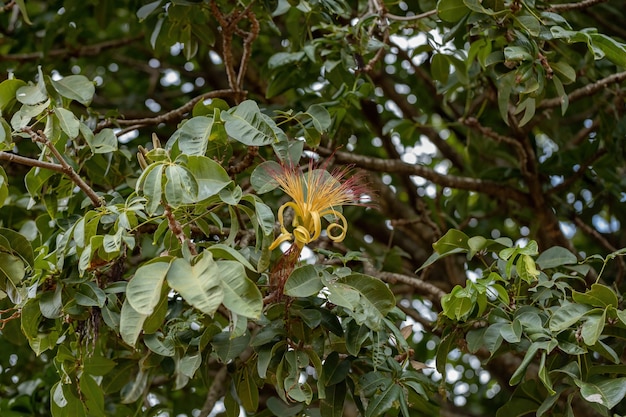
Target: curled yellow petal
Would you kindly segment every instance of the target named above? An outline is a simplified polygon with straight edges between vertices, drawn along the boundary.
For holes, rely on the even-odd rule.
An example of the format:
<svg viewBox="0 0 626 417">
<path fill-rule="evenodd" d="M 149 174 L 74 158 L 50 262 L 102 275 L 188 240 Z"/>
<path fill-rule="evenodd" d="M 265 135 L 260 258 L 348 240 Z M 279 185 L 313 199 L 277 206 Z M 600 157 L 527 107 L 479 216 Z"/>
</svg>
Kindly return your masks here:
<svg viewBox="0 0 626 417">
<path fill-rule="evenodd" d="M 272 250 L 280 246 L 280 244 L 286 241 L 291 241 L 293 237 L 292 234 L 283 232 L 275 239 L 269 247 L 269 250 Z"/>
</svg>

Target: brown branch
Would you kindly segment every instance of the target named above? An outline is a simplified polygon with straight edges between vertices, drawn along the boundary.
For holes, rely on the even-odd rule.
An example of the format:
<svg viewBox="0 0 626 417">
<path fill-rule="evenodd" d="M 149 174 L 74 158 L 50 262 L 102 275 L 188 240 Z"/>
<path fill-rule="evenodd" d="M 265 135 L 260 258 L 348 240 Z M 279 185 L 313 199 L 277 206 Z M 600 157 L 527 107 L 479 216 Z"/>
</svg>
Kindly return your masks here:
<svg viewBox="0 0 626 417">
<path fill-rule="evenodd" d="M 413 175 L 421 177 L 443 187 L 448 187 L 463 190 L 473 191 L 500 198 L 517 202 L 526 206 L 529 202 L 529 198 L 527 194 L 516 189 L 497 182 L 467 177 L 462 177 L 444 174 L 439 173 L 431 169 L 421 165 L 408 164 L 400 160 L 391 160 L 343 152 L 334 151 L 335 160 L 339 163 L 348 164 L 353 164 L 362 168 L 379 172 L 396 173 L 407 175 Z M 318 152 L 325 156 L 331 155 L 333 151 L 323 148 L 318 148 Z"/>
<path fill-rule="evenodd" d="M 190 253 L 194 256 L 198 254 L 197 249 L 194 242 L 185 235 L 183 228 L 181 224 L 175 217 L 172 211 L 172 208 L 167 204 L 165 204 L 164 209 L 164 214 L 168 222 L 168 226 L 171 231 L 181 244 L 182 246 L 186 244 L 188 248 Z"/>
<path fill-rule="evenodd" d="M 157 125 L 163 123 L 168 123 L 181 120 L 185 114 L 192 110 L 196 103 L 205 99 L 223 97 L 232 97 L 241 93 L 228 89 L 226 90 L 219 90 L 211 91 L 193 98 L 187 103 L 180 107 L 154 117 L 149 118 L 133 119 L 128 120 L 120 119 L 107 119 L 100 122 L 95 131 L 97 132 L 105 128 L 113 126 L 127 126 L 123 131 L 124 133 L 143 127 Z M 118 132 L 118 137 L 123 132 Z"/>
<path fill-rule="evenodd" d="M 52 170 L 67 175 L 90 199 L 94 207 L 100 207 L 103 203 L 101 199 L 97 194 L 74 170 L 65 160 L 64 158 L 42 131 L 34 132 L 30 127 L 26 127 L 21 130 L 28 133 L 33 141 L 41 143 L 48 148 L 59 163 L 58 165 L 35 160 L 8 153 L 1 152 L 2 159 L 19 163 L 30 166 L 34 166 Z"/>
<path fill-rule="evenodd" d="M 522 172 L 527 180 L 530 176 L 528 169 L 528 163 L 529 161 L 528 154 L 522 143 L 514 138 L 502 135 L 496 132 L 492 129 L 481 125 L 475 117 L 469 117 L 460 120 L 461 123 L 477 131 L 486 137 L 494 140 L 500 143 L 504 143 L 514 148 L 519 158 L 520 166 Z"/>
<path fill-rule="evenodd" d="M 568 94 L 568 99 L 570 103 L 582 98 L 592 95 L 611 84 L 615 83 L 619 83 L 626 80 L 626 71 L 624 71 L 619 73 L 613 74 L 597 81 L 594 83 L 588 84 L 583 87 L 577 89 Z M 559 97 L 543 100 L 538 107 L 541 109 L 550 108 L 561 106 L 562 99 Z"/>
<path fill-rule="evenodd" d="M 551 5 L 546 11 L 551 12 L 560 12 L 572 10 L 579 10 L 585 8 L 591 7 L 597 4 L 603 3 L 609 0 L 583 0 L 575 3 L 568 3 Z"/>
<path fill-rule="evenodd" d="M 4 55 L 0 54 L 0 61 L 8 61 L 23 62 L 39 60 L 45 58 L 59 58 L 68 56 L 81 57 L 99 55 L 102 51 L 126 45 L 145 38 L 145 34 L 141 33 L 134 37 L 110 40 L 95 44 L 82 46 L 75 49 L 69 48 L 54 49 L 49 51 L 47 54 L 43 52 L 38 52 L 18 54 L 10 54 Z"/>
<path fill-rule="evenodd" d="M 441 298 L 447 293 L 434 285 L 428 282 L 422 280 L 416 276 L 411 276 L 402 274 L 383 271 L 375 271 L 377 272 L 370 271 L 368 273 L 377 277 L 390 284 L 399 283 L 407 284 L 416 290 L 420 295 L 424 295 L 438 306 L 440 307 Z"/>
<path fill-rule="evenodd" d="M 12 320 L 19 318 L 21 315 L 21 310 L 14 307 L 4 310 L 0 310 L 0 330 L 2 330 L 5 328 L 6 324 Z M 11 310 L 15 310 L 11 315 L 5 318 L 1 318 L 2 314 L 4 314 L 10 312 Z"/>
<path fill-rule="evenodd" d="M 226 365 L 222 365 L 216 374 L 207 393 L 205 401 L 201 410 L 198 416 L 201 417 L 207 417 L 211 412 L 215 406 L 220 397 L 222 397 L 226 391 L 227 387 L 228 373 L 228 369 Z"/>
</svg>

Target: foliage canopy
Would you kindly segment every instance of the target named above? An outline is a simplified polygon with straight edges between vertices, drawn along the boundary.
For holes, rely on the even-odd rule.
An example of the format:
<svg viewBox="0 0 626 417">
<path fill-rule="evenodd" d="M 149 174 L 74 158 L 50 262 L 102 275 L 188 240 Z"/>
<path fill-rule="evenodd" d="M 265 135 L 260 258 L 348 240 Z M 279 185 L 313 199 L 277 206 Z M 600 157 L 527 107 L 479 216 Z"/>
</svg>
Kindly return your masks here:
<svg viewBox="0 0 626 417">
<path fill-rule="evenodd" d="M 615 23 L 626 19 L 620 2 L 585 0 L 572 4 L 531 0 L 370 0 L 50 1 L 7 1 L 0 13 L 0 161 L 0 413 L 4 416 L 253 416 L 516 415 L 590 416 L 626 414 L 626 334 L 624 236 L 626 106 L 626 30 Z"/>
</svg>

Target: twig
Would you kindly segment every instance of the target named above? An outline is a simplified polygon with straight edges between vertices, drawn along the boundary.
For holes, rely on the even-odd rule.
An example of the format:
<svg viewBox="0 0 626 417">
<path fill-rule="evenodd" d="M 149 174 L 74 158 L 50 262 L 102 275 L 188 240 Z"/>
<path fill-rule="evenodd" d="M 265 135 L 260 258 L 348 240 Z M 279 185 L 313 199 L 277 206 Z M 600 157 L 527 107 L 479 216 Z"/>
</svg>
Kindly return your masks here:
<svg viewBox="0 0 626 417">
<path fill-rule="evenodd" d="M 2 159 L 19 163 L 30 166 L 34 166 L 48 169 L 65 174 L 89 197 L 94 207 L 100 207 L 103 203 L 101 199 L 97 194 L 76 172 L 66 161 L 54 145 L 45 135 L 41 130 L 35 132 L 30 127 L 26 127 L 21 130 L 28 133 L 33 141 L 41 143 L 48 149 L 58 161 L 59 165 L 34 160 L 3 152 L 0 153 Z"/>
<path fill-rule="evenodd" d="M 567 177 L 564 181 L 557 185 L 546 191 L 546 194 L 557 194 L 564 190 L 568 190 L 572 184 L 579 180 L 585 173 L 590 166 L 591 166 L 599 159 L 607 153 L 607 148 L 601 148 L 593 155 L 586 160 L 581 163 L 579 169 L 572 174 Z"/>
<path fill-rule="evenodd" d="M 621 82 L 626 80 L 626 71 L 614 74 L 613 74 L 597 81 L 575 90 L 568 94 L 568 101 L 571 103 L 579 99 L 590 96 L 611 84 Z M 537 106 L 541 109 L 561 106 L 562 99 L 559 97 L 544 100 Z"/>
<path fill-rule="evenodd" d="M 546 11 L 551 12 L 560 12 L 572 10 L 578 10 L 596 5 L 602 3 L 609 1 L 607 0 L 585 0 L 575 3 L 568 3 L 551 5 Z"/>
<path fill-rule="evenodd" d="M 0 310 L 0 316 L 3 314 L 7 313 L 12 310 L 16 310 L 8 317 L 4 318 L 0 318 L 0 330 L 3 330 L 8 322 L 15 319 L 19 318 L 21 315 L 21 310 L 20 310 L 16 308 L 11 308 L 4 310 Z"/>
<path fill-rule="evenodd" d="M 56 58 L 68 56 L 81 57 L 99 55 L 104 50 L 111 49 L 129 44 L 145 38 L 145 35 L 142 33 L 133 37 L 106 41 L 96 44 L 82 46 L 75 49 L 68 48 L 54 49 L 46 53 L 42 52 L 38 52 L 18 54 L 8 54 L 6 55 L 0 54 L 0 61 L 10 61 L 23 62 L 39 60 L 45 57 L 52 58 Z"/>
<path fill-rule="evenodd" d="M 210 387 L 207 394 L 205 401 L 201 410 L 198 416 L 201 417 L 207 417 L 211 412 L 219 399 L 224 393 L 227 387 L 228 369 L 226 365 L 222 365 L 216 374 Z"/>
<path fill-rule="evenodd" d="M 400 21 L 411 21 L 423 19 L 437 14 L 438 13 L 437 9 L 434 9 L 417 15 L 407 16 L 401 16 L 389 13 L 385 13 L 385 17 L 391 20 Z"/>
<path fill-rule="evenodd" d="M 614 252 L 618 250 L 604 237 L 597 230 L 590 226 L 577 216 L 574 214 L 573 219 L 575 224 L 585 233 L 591 236 L 599 242 L 604 247 L 611 252 Z M 623 280 L 624 272 L 626 268 L 626 264 L 622 257 L 618 256 L 614 259 L 616 259 L 618 263 L 618 272 L 614 282 L 619 289 Z"/>
<path fill-rule="evenodd" d="M 186 244 L 190 252 L 194 256 L 198 254 L 197 249 L 194 242 L 185 235 L 183 228 L 181 224 L 175 217 L 172 211 L 172 208 L 167 204 L 165 204 L 164 209 L 164 214 L 168 222 L 168 226 L 171 231 L 176 237 L 182 245 Z"/>
<path fill-rule="evenodd" d="M 472 191 L 474 191 L 508 200 L 512 200 L 526 206 L 529 202 L 529 198 L 527 194 L 519 190 L 498 182 L 485 180 L 477 178 L 462 177 L 446 174 L 441 174 L 436 171 L 421 165 L 404 163 L 402 160 L 391 160 L 344 152 L 334 151 L 334 155 L 338 163 L 353 164 L 362 168 L 380 172 L 394 173 L 419 176 L 440 186 Z M 323 148 L 318 148 L 318 152 L 322 155 L 326 156 L 331 155 L 333 151 Z"/>
</svg>

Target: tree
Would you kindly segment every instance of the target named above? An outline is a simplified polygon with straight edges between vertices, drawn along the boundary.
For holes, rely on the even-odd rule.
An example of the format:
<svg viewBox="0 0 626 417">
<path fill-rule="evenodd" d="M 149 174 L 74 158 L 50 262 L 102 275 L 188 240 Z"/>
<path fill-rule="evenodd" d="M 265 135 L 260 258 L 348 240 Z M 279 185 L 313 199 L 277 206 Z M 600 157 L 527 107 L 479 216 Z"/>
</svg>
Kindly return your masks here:
<svg viewBox="0 0 626 417">
<path fill-rule="evenodd" d="M 3 416 L 256 415 L 472 416 L 477 415 L 616 415 L 626 413 L 626 313 L 624 309 L 624 222 L 626 30 L 618 24 L 626 18 L 620 3 L 595 0 L 553 4 L 540 1 L 463 0 L 415 1 L 352 0 L 204 1 L 20 1 L 5 2 L 0 16 L 3 80 L 0 84 L 0 411 Z"/>
</svg>

